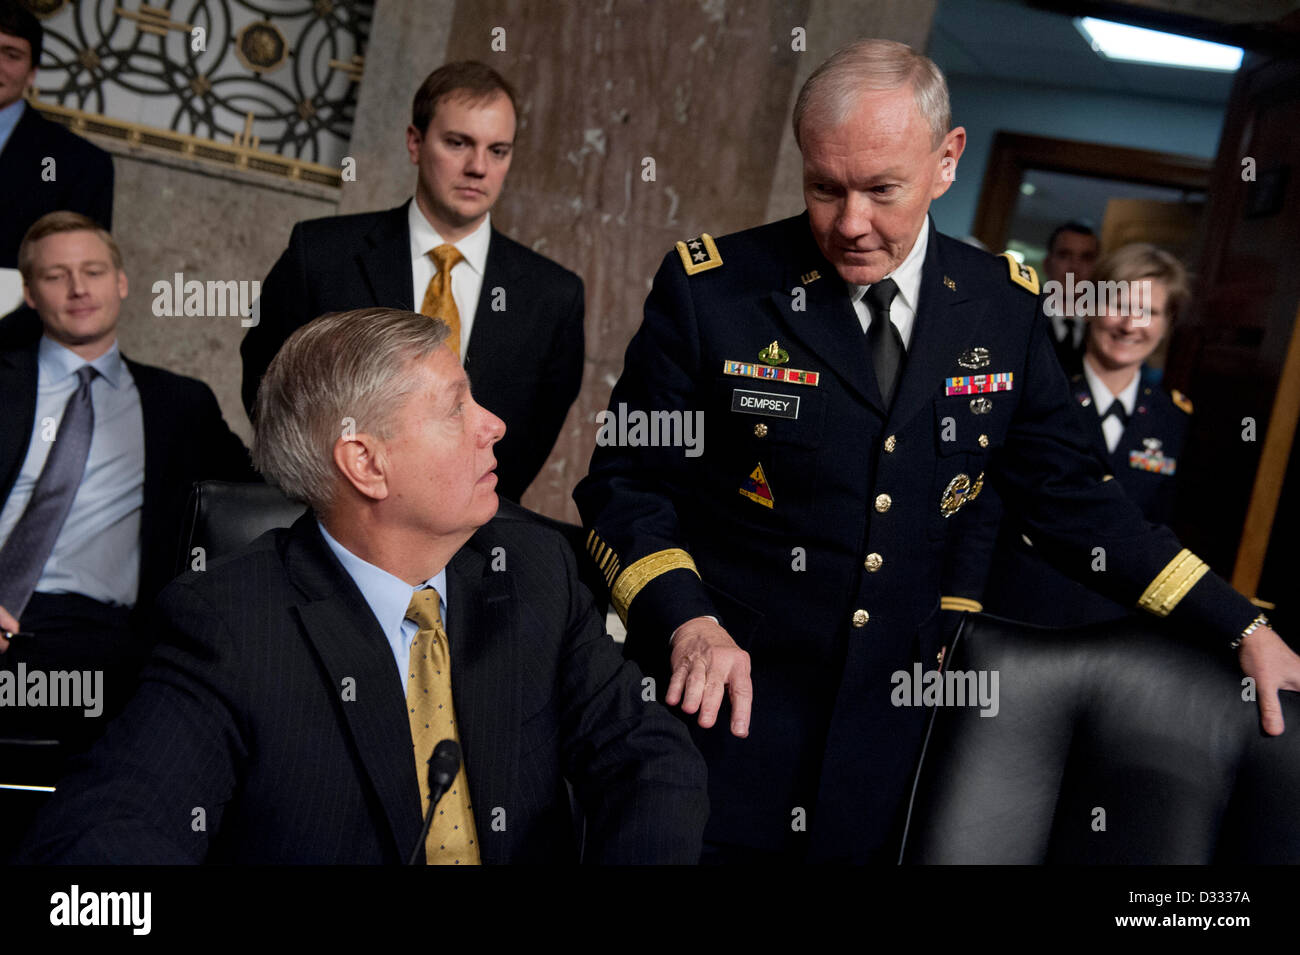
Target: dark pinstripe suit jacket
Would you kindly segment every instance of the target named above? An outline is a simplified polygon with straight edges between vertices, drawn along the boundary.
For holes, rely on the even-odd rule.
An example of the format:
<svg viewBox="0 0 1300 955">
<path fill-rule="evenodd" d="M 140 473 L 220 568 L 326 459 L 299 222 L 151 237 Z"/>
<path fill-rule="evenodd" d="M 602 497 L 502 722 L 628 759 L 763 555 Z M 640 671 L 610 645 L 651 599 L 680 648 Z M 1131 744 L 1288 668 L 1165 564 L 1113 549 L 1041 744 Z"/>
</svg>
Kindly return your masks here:
<svg viewBox="0 0 1300 955">
<path fill-rule="evenodd" d="M 20 861 L 95 863 L 393 863 L 403 861 L 417 841 L 422 819 L 404 698 L 390 647 L 356 587 L 329 551 L 309 512 L 290 529 L 269 532 L 235 555 L 169 584 L 158 601 L 165 634 L 130 706 L 60 785 L 20 853 Z M 642 702 L 641 675 L 606 635 L 588 592 L 577 583 L 572 552 L 560 535 L 535 523 L 525 510 L 503 502 L 501 512 L 459 551 L 448 567 L 453 685 L 483 862 L 574 862 L 578 852 L 564 779 L 571 781 L 586 818 L 585 860 L 605 862 L 695 862 L 707 813 L 704 766 L 681 724 L 657 703 Z"/>
</svg>

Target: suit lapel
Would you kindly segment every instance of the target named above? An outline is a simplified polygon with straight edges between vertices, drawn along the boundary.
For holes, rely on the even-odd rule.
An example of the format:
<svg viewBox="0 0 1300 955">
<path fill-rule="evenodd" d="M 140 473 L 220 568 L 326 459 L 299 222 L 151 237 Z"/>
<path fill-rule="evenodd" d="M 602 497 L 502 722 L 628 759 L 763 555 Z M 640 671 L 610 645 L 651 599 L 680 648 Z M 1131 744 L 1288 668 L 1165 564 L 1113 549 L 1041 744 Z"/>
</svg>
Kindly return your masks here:
<svg viewBox="0 0 1300 955">
<path fill-rule="evenodd" d="M 494 368 L 505 370 L 526 367 L 536 356 L 513 356 L 513 352 L 525 346 L 526 337 L 518 332 L 522 327 L 520 315 L 530 307 L 524 296 L 526 290 L 518 285 L 511 289 L 511 280 L 517 273 L 517 261 L 511 242 L 492 227 L 482 283 L 466 353 L 466 365 L 479 354 L 492 356 L 491 366 L 475 367 L 476 372 L 488 373 Z M 493 309 L 494 289 L 498 287 L 506 291 L 508 309 L 499 311 Z"/>
<path fill-rule="evenodd" d="M 798 340 L 866 402 L 884 416 L 883 406 L 867 355 L 865 338 L 849 298 L 847 287 L 832 265 L 825 260 L 812 237 L 805 214 L 797 219 L 797 231 L 789 267 L 780 286 L 771 293 L 771 299 L 791 335 Z M 768 343 L 755 343 L 755 355 L 734 356 L 736 360 L 755 361 L 757 349 Z M 805 278 L 815 272 L 820 276 L 805 282 Z"/>
<path fill-rule="evenodd" d="M 489 825 L 491 807 L 510 803 L 515 793 L 521 704 L 517 657 L 518 608 L 512 579 L 508 573 L 488 570 L 488 561 L 474 538 L 455 555 L 448 567 L 448 635 L 451 651 L 453 692 L 460 730 L 459 734 L 477 826 Z M 486 854 L 499 849 L 503 858 L 484 858 L 483 862 L 504 862 L 506 846 L 499 840 L 479 840 Z"/>
<path fill-rule="evenodd" d="M 0 504 L 7 498 L 24 460 L 34 424 L 38 381 L 37 353 L 38 343 L 30 346 L 0 353 L 0 378 L 5 411 L 0 417 Z"/>
<path fill-rule="evenodd" d="M 375 304 L 414 311 L 419 307 L 413 300 L 413 277 L 409 229 L 407 224 L 408 204 L 404 204 L 389 212 L 365 237 L 368 248 L 358 256 L 359 266 L 368 284 Z"/>
<path fill-rule="evenodd" d="M 897 430 L 930 405 L 937 394 L 942 394 L 943 383 L 961 353 L 971 345 L 983 307 L 965 295 L 964 285 L 952 281 L 945 271 L 940 238 L 931 221 L 925 261 L 923 266 L 916 317 L 898 390 L 889 417 L 890 428 Z"/>
<path fill-rule="evenodd" d="M 123 356 L 123 361 L 135 384 L 140 401 L 144 446 L 144 479 L 141 515 L 141 555 L 140 578 L 142 589 L 151 583 L 146 576 L 148 565 L 147 552 L 160 537 L 158 533 L 159 505 L 176 489 L 169 486 L 174 476 L 168 473 L 168 466 L 177 450 L 175 425 L 178 420 L 177 411 L 154 371 Z M 182 493 L 188 497 L 188 487 Z"/>
<path fill-rule="evenodd" d="M 334 558 L 317 529 L 314 515 L 309 511 L 292 526 L 284 560 L 291 580 L 305 598 L 293 608 L 328 677 L 331 694 L 336 697 L 340 718 L 353 740 L 363 768 L 377 794 L 394 841 L 396 854 L 404 861 L 418 839 L 422 819 L 408 717 L 389 645 L 358 589 Z M 353 686 L 356 698 L 344 700 L 344 687 Z"/>
</svg>

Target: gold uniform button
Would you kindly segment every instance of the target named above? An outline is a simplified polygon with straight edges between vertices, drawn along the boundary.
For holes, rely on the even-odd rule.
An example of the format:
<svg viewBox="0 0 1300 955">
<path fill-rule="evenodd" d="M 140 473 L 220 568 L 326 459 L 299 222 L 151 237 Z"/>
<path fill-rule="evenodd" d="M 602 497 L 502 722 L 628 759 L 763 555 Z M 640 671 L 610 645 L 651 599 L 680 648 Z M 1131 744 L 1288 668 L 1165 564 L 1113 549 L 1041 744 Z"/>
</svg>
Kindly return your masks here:
<svg viewBox="0 0 1300 955">
<path fill-rule="evenodd" d="M 883 564 L 883 557 L 878 553 L 873 552 L 867 555 L 864 562 L 866 570 L 873 573 L 879 570 Z"/>
<path fill-rule="evenodd" d="M 941 647 L 938 652 L 936 656 L 936 663 L 941 669 L 945 655 L 946 647 Z"/>
<path fill-rule="evenodd" d="M 876 511 L 880 513 L 888 512 L 892 504 L 892 499 L 888 493 L 882 493 L 875 498 L 874 506 Z"/>
<path fill-rule="evenodd" d="M 897 445 L 897 440 L 895 435 L 891 434 L 884 440 L 884 451 L 887 453 L 893 453 Z"/>
<path fill-rule="evenodd" d="M 989 437 L 985 434 L 980 434 L 977 440 L 979 445 L 983 448 L 987 448 L 989 444 Z"/>
<path fill-rule="evenodd" d="M 869 620 L 869 613 L 863 609 L 858 609 L 854 611 L 852 618 L 852 623 L 855 628 L 861 628 L 866 626 Z"/>
<path fill-rule="evenodd" d="M 763 423 L 759 423 L 754 426 L 753 432 L 756 437 L 761 438 L 765 437 L 768 433 L 768 426 Z"/>
</svg>

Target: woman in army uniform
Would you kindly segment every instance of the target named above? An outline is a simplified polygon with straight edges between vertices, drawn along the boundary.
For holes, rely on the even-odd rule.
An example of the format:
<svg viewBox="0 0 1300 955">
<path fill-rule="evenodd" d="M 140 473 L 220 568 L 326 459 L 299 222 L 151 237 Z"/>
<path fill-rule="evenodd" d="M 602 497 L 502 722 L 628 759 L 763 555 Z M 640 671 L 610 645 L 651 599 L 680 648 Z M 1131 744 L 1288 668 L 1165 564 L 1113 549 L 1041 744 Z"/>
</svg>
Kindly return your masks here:
<svg viewBox="0 0 1300 955">
<path fill-rule="evenodd" d="M 1159 374 L 1145 363 L 1161 345 L 1189 296 L 1186 270 L 1174 256 L 1146 242 L 1124 246 L 1100 261 L 1095 272 L 1097 314 L 1088 321 L 1082 372 L 1070 380 L 1073 405 L 1098 457 L 1151 523 L 1167 524 L 1172 516 L 1175 481 L 1193 406 L 1179 391 L 1166 392 L 1159 384 Z M 1074 626 L 1119 618 L 1135 612 L 1095 593 L 1051 567 L 1010 519 L 1002 529 L 986 593 L 985 609 L 996 614 L 1041 625 Z M 1097 565 L 1088 572 L 1104 572 L 1104 565 Z"/>
</svg>

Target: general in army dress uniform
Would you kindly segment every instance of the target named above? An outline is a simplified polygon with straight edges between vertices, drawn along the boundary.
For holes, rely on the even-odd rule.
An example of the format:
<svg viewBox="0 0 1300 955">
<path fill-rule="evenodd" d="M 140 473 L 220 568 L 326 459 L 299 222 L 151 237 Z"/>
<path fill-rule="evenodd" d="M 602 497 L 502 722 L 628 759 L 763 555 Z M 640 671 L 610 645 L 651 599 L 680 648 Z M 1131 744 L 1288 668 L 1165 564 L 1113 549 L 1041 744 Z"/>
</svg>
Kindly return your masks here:
<svg viewBox="0 0 1300 955">
<path fill-rule="evenodd" d="M 1033 272 L 941 235 L 927 221 L 928 202 L 946 189 L 966 134 L 949 126 L 946 89 L 934 64 L 900 44 L 866 40 L 843 50 L 812 74 L 795 107 L 809 213 L 715 240 L 704 234 L 671 251 L 659 269 L 609 404 L 620 413 L 704 413 L 704 443 L 692 453 L 641 440 L 596 447 L 589 474 L 575 491 L 592 554 L 628 627 L 627 652 L 653 673 L 673 672 L 665 701 L 701 715 L 692 733 L 709 766 L 711 811 L 705 854 L 721 861 L 759 856 L 856 862 L 893 860 L 905 790 L 915 767 L 926 710 L 891 705 L 891 674 L 942 661 L 944 581 L 986 485 L 996 486 L 1037 541 L 1072 554 L 1107 548 L 1110 571 L 1097 585 L 1119 602 L 1199 621 L 1232 640 L 1250 627 L 1257 611 L 1165 530 L 1148 524 L 1090 452 L 1050 341 Z M 1260 651 L 1292 681 L 1300 663 L 1262 623 L 1246 640 L 1242 659 Z M 730 728 L 713 726 L 725 683 L 731 704 Z M 849 79 L 847 101 L 825 79 Z M 977 610 L 975 601 L 948 601 L 948 607 Z"/>
</svg>

